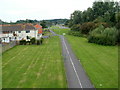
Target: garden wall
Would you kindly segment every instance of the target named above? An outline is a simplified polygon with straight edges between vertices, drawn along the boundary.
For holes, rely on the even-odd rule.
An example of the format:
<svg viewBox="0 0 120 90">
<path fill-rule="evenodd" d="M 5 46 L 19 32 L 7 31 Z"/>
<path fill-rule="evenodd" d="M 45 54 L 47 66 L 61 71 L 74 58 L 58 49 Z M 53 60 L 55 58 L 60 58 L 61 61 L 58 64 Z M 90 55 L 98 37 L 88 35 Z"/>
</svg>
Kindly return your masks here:
<svg viewBox="0 0 120 90">
<path fill-rule="evenodd" d="M 4 52 L 9 49 L 17 45 L 17 41 L 13 41 L 7 44 L 2 44 L 2 52 Z"/>
</svg>

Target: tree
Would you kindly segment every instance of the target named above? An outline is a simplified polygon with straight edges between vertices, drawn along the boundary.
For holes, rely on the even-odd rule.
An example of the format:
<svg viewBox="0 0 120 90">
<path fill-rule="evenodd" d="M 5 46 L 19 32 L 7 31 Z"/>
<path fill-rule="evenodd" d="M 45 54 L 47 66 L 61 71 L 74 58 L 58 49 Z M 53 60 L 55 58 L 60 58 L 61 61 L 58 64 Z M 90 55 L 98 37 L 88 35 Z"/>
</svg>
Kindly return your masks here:
<svg viewBox="0 0 120 90">
<path fill-rule="evenodd" d="M 47 28 L 46 23 L 44 20 L 42 22 L 41 20 L 40 26 L 41 24 L 42 28 Z"/>
<path fill-rule="evenodd" d="M 76 10 L 78 11 L 74 11 L 71 15 L 70 22 L 70 24 L 81 24 L 82 22 L 82 11 Z"/>
</svg>

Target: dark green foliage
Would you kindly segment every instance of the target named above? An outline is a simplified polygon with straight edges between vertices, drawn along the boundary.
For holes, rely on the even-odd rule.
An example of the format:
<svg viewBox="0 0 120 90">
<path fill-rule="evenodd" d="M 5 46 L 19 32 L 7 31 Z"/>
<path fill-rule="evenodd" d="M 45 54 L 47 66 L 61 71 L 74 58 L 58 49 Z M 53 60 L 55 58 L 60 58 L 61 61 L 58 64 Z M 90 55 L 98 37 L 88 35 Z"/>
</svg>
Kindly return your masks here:
<svg viewBox="0 0 120 90">
<path fill-rule="evenodd" d="M 81 19 L 82 21 L 82 11 L 76 10 L 78 11 L 74 11 L 72 15 L 71 13 L 71 19 L 73 24 L 81 24 L 82 23 Z"/>
<path fill-rule="evenodd" d="M 71 15 L 69 23 L 70 24 L 69 26 L 71 27 L 76 24 L 82 24 L 86 22 L 91 22 L 95 20 L 95 22 L 104 22 L 108 23 L 112 26 L 114 26 L 116 23 L 115 17 L 117 11 L 118 12 L 120 11 L 120 7 L 118 3 L 119 2 L 109 1 L 111 2 L 102 1 L 102 0 L 99 2 L 94 1 L 96 2 L 94 2 L 92 8 L 88 8 L 88 9 L 83 11 L 83 12 L 78 10 L 73 12 Z"/>
<path fill-rule="evenodd" d="M 69 24 L 69 20 L 65 20 L 67 21 L 63 24 L 66 26 L 70 25 Z"/>
<path fill-rule="evenodd" d="M 108 23 L 104 22 L 97 22 L 99 23 L 95 23 L 95 28 L 99 27 L 101 25 L 105 27 L 105 28 L 110 27 L 111 27 Z"/>
<path fill-rule="evenodd" d="M 95 23 L 91 22 L 86 22 L 88 23 L 83 23 L 80 28 L 80 32 L 83 34 L 88 34 L 91 30 L 95 29 Z"/>
<path fill-rule="evenodd" d="M 120 22 L 117 22 L 116 24 L 116 28 L 120 30 Z"/>
<path fill-rule="evenodd" d="M 40 40 L 40 44 L 42 44 L 44 39 L 42 37 Z"/>
<path fill-rule="evenodd" d="M 41 40 L 36 40 L 36 44 L 39 45 L 43 43 L 43 38 L 39 39 Z"/>
<path fill-rule="evenodd" d="M 46 21 L 42 20 L 44 21 L 41 21 L 40 26 L 41 24 L 42 28 L 47 28 L 46 23 Z"/>
<path fill-rule="evenodd" d="M 79 24 L 77 25 L 73 25 L 71 28 L 72 31 L 80 31 L 80 26 L 82 25 Z"/>
<path fill-rule="evenodd" d="M 120 12 L 115 14 L 117 15 L 115 16 L 116 20 L 116 28 L 119 29 L 120 29 Z"/>
<path fill-rule="evenodd" d="M 21 45 L 25 45 L 28 44 L 26 45 L 30 44 L 29 45 L 31 44 L 34 45 L 32 44 L 37 45 L 35 44 L 39 45 L 43 43 L 43 38 L 39 39 L 41 40 L 36 40 L 35 38 L 31 38 L 30 41 L 22 40 L 21 39 L 19 44 Z"/>
<path fill-rule="evenodd" d="M 30 40 L 31 44 L 35 44 L 36 40 L 35 38 L 31 38 Z"/>
<path fill-rule="evenodd" d="M 20 40 L 20 45 L 26 45 L 26 40 Z"/>
<path fill-rule="evenodd" d="M 29 41 L 25 41 L 27 42 L 25 43 L 30 45 L 32 43 Z"/>
<path fill-rule="evenodd" d="M 90 31 L 90 35 L 88 37 L 88 42 L 93 43 L 104 45 L 116 45 L 117 43 L 118 31 L 114 28 L 104 28 L 101 24 L 99 27 L 95 29 L 91 32 Z"/>
<path fill-rule="evenodd" d="M 35 44 L 40 45 L 40 40 L 36 40 L 37 43 Z"/>
</svg>

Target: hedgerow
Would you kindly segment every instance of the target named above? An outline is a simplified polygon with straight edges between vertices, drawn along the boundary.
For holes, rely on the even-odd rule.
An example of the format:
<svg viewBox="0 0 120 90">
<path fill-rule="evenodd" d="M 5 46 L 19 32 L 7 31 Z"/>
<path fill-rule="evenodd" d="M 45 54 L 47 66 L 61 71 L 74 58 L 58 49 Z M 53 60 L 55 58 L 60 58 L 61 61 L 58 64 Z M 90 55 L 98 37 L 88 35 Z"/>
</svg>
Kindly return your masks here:
<svg viewBox="0 0 120 90">
<path fill-rule="evenodd" d="M 116 45 L 117 43 L 118 32 L 116 28 L 104 28 L 101 24 L 99 27 L 90 32 L 90 35 L 88 37 L 88 42 L 93 43 L 104 45 Z"/>
</svg>

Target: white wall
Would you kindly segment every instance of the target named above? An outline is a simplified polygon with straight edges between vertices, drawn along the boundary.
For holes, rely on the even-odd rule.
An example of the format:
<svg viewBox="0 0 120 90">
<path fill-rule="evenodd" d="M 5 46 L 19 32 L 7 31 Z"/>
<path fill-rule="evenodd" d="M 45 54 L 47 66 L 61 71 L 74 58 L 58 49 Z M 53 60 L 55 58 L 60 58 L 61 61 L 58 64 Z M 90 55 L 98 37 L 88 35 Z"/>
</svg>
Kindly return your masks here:
<svg viewBox="0 0 120 90">
<path fill-rule="evenodd" d="M 15 31 L 15 34 L 17 34 L 16 39 L 16 40 L 20 40 L 24 39 L 27 40 L 27 36 L 31 37 L 31 38 L 35 37 L 37 39 L 41 37 L 41 35 L 38 36 L 38 30 L 27 30 L 31 32 L 27 33 L 25 32 L 27 31 L 21 31 L 19 34 L 19 31 Z M 9 37 L 11 37 L 11 40 L 15 41 L 13 40 L 15 40 L 15 36 L 13 36 L 13 33 L 5 34 L 0 33 L 0 38 L 2 38 L 2 42 L 10 43 L 8 42 L 10 42 Z M 4 38 L 1 37 L 5 37 L 5 41 Z"/>
<path fill-rule="evenodd" d="M 27 30 L 31 32 L 27 33 L 25 32 L 27 31 L 21 31 L 19 34 L 19 31 L 14 32 L 17 34 L 17 40 L 19 40 L 23 39 L 27 40 L 27 36 L 32 37 L 30 38 L 34 37 L 37 38 L 38 30 Z"/>
</svg>

